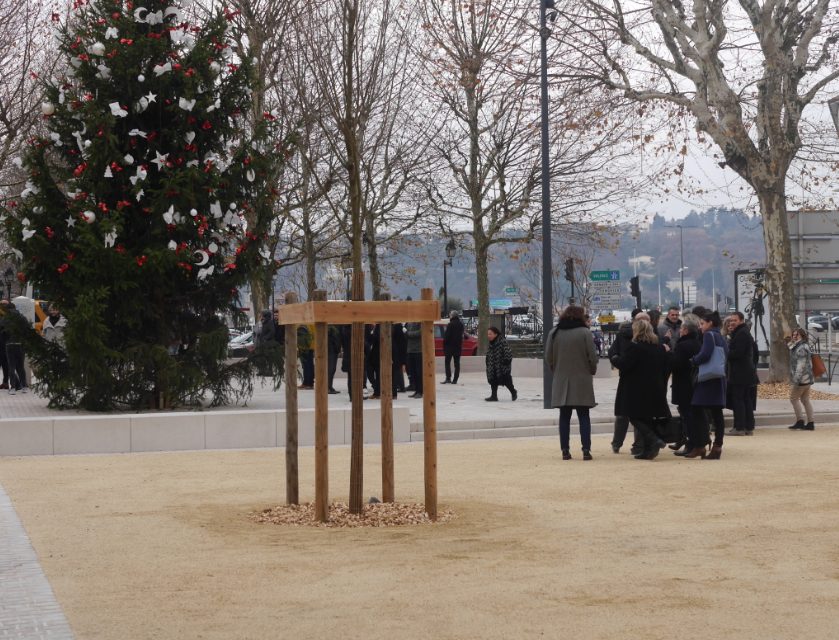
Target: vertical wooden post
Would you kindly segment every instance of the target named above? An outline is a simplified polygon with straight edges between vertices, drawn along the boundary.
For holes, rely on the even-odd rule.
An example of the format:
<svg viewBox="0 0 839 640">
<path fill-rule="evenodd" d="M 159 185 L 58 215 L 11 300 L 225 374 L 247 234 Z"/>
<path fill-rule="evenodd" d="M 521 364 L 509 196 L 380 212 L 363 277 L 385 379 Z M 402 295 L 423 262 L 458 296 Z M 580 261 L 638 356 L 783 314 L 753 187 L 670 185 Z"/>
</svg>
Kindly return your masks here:
<svg viewBox="0 0 839 640">
<path fill-rule="evenodd" d="M 328 325 L 324 322 L 317 322 L 315 326 L 315 465 L 315 518 L 321 522 L 326 522 L 328 518 L 328 379 Z M 315 290 L 313 297 L 313 301 L 325 301 L 327 296 L 325 290 Z"/>
<path fill-rule="evenodd" d="M 392 389 L 393 383 L 392 334 L 393 326 L 391 322 L 382 322 L 380 326 L 380 371 L 381 421 L 382 471 L 382 502 L 394 502 L 394 469 Z M 382 294 L 379 300 L 390 301 L 390 294 Z"/>
<path fill-rule="evenodd" d="M 423 393 L 424 458 L 425 500 L 426 513 L 433 522 L 437 519 L 437 453 L 436 430 L 436 396 L 434 326 L 433 321 L 422 321 L 421 326 Z M 429 288 L 422 288 L 421 293 L 421 298 L 424 302 L 433 300 L 433 291 Z"/>
<path fill-rule="evenodd" d="M 285 386 L 286 408 L 286 441 L 285 446 L 286 468 L 286 498 L 287 504 L 299 504 L 298 453 L 298 408 L 297 385 L 297 362 L 298 358 L 297 333 L 297 325 L 291 325 L 285 326 Z M 291 304 L 298 303 L 297 294 L 288 291 L 285 295 L 285 304 Z"/>
<path fill-rule="evenodd" d="M 364 356 L 364 322 L 352 323 L 351 346 L 351 447 L 350 487 L 349 496 L 349 511 L 353 514 L 361 514 L 363 509 L 363 388 L 365 376 Z M 364 301 L 364 272 L 356 270 L 353 274 L 352 289 L 352 301 Z"/>
</svg>

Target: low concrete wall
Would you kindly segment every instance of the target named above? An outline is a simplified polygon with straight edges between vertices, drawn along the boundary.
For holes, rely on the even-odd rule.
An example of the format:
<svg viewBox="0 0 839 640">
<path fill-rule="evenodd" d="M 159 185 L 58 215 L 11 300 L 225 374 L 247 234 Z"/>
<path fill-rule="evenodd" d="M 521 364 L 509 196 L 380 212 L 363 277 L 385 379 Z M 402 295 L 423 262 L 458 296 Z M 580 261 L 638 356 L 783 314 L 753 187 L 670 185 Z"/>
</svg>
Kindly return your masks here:
<svg viewBox="0 0 839 640">
<path fill-rule="evenodd" d="M 267 411 L 234 411 L 72 416 L 0 420 L 0 456 L 118 453 L 158 451 L 279 447 L 285 446 L 286 430 L 286 414 L 285 410 Z M 329 409 L 329 445 L 343 445 L 351 443 L 351 409 Z M 364 443 L 380 443 L 381 408 L 364 408 Z M 410 442 L 410 410 L 406 407 L 394 407 L 393 424 L 395 442 Z M 300 409 L 299 414 L 299 445 L 310 446 L 314 445 L 314 409 Z"/>
</svg>

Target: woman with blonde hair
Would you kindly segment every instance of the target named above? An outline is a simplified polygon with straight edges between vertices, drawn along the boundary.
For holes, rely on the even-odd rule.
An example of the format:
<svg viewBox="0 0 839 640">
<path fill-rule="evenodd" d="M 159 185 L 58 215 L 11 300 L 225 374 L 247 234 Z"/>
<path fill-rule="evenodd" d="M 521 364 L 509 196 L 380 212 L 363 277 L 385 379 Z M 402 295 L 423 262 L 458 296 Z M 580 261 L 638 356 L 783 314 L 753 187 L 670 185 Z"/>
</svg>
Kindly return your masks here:
<svg viewBox="0 0 839 640">
<path fill-rule="evenodd" d="M 619 388 L 615 403 L 615 414 L 629 417 L 630 423 L 636 428 L 644 450 L 634 457 L 640 459 L 651 460 L 658 456 L 659 452 L 665 445 L 653 428 L 653 423 L 656 418 L 670 418 L 670 411 L 666 396 L 666 384 L 668 373 L 668 362 L 665 348 L 661 345 L 650 322 L 645 319 L 636 319 L 632 324 L 632 341 L 624 353 L 611 359 L 614 366 L 620 370 L 622 383 Z"/>
<path fill-rule="evenodd" d="M 814 430 L 813 408 L 809 397 L 811 388 L 815 381 L 812 366 L 812 356 L 808 341 L 808 334 L 804 329 L 798 328 L 793 331 L 791 338 L 784 338 L 790 350 L 790 400 L 796 416 L 796 423 L 788 428 L 795 430 Z M 807 421 L 806 425 L 804 419 L 805 411 Z M 803 403 L 804 411 L 800 408 Z"/>
</svg>

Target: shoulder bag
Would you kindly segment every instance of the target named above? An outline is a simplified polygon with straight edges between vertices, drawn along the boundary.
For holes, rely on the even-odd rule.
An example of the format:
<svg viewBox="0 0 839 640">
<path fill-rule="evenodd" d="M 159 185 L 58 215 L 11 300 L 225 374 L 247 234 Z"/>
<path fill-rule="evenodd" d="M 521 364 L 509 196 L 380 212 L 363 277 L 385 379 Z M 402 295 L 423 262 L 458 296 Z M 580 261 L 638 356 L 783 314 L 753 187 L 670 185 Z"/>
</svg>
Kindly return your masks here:
<svg viewBox="0 0 839 640">
<path fill-rule="evenodd" d="M 707 362 L 703 363 L 698 366 L 697 379 L 698 382 L 704 382 L 710 380 L 724 378 L 726 377 L 726 359 L 724 347 L 716 344 L 716 336 L 714 349 L 710 358 Z"/>
</svg>

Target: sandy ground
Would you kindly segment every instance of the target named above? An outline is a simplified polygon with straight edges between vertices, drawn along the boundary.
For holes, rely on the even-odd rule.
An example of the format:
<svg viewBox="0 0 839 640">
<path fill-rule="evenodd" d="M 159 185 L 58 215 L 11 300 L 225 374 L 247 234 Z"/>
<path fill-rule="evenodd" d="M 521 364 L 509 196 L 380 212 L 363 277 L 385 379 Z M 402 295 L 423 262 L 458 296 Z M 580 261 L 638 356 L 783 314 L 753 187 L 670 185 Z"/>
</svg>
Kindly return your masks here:
<svg viewBox="0 0 839 640">
<path fill-rule="evenodd" d="M 761 429 L 755 438 L 728 438 L 722 461 L 678 460 L 668 453 L 652 463 L 610 454 L 607 437 L 595 438 L 593 462 L 561 461 L 556 439 L 440 443 L 440 502 L 459 514 L 452 523 L 408 528 L 349 530 L 280 527 L 249 522 L 247 513 L 283 501 L 283 451 L 277 450 L 0 459 L 0 480 L 12 499 L 78 639 L 221 638 L 599 638 L 690 639 L 836 638 L 839 613 L 839 507 L 837 499 L 839 428 L 822 428 L 810 434 Z M 397 496 L 405 501 L 422 499 L 422 446 L 397 447 Z M 348 482 L 348 448 L 330 450 L 332 497 L 345 500 Z M 379 495 L 378 448 L 366 448 L 366 495 Z M 312 449 L 301 451 L 302 498 L 312 496 Z"/>
</svg>

